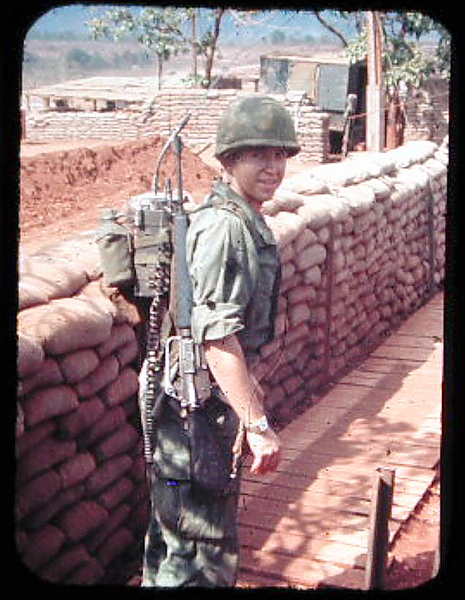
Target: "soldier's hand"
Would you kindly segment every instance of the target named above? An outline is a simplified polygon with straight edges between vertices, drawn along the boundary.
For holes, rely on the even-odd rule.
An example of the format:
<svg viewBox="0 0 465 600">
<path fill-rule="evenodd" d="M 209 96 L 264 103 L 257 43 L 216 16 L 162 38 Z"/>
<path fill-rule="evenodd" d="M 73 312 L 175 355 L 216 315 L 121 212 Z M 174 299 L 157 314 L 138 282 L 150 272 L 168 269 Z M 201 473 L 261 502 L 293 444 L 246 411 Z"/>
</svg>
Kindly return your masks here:
<svg viewBox="0 0 465 600">
<path fill-rule="evenodd" d="M 265 433 L 256 433 L 247 431 L 246 436 L 248 444 L 253 456 L 253 461 L 250 470 L 253 475 L 266 474 L 264 473 L 275 471 L 280 461 L 280 443 L 279 439 L 272 429 L 268 429 Z"/>
</svg>

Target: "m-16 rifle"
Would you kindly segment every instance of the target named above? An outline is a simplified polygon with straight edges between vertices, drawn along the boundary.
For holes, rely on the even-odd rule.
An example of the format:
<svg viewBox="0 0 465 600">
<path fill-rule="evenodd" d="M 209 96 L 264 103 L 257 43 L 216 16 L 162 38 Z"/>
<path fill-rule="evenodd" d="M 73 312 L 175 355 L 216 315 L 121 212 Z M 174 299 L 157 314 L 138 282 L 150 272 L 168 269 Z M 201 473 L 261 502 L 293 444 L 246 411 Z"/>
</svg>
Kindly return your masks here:
<svg viewBox="0 0 465 600">
<path fill-rule="evenodd" d="M 199 406 L 201 402 L 210 396 L 210 381 L 208 373 L 208 368 L 202 354 L 201 347 L 195 344 L 191 334 L 191 315 L 193 302 L 192 293 L 192 285 L 187 265 L 186 252 L 186 239 L 189 222 L 188 216 L 183 207 L 182 164 L 181 158 L 182 150 L 182 142 L 179 135 L 179 130 L 187 123 L 188 117 L 185 117 L 177 131 L 173 136 L 173 144 L 177 156 L 178 174 L 178 199 L 172 201 L 172 212 L 173 256 L 171 278 L 171 304 L 170 308 L 173 315 L 176 334 L 167 339 L 165 349 L 165 363 L 164 376 L 162 384 L 166 393 L 178 399 L 184 412 L 193 410 Z M 173 367 L 173 359 L 177 345 L 178 364 Z M 179 386 L 174 385 L 177 370 L 179 370 Z M 154 186 L 157 190 L 159 166 L 158 166 Z"/>
</svg>

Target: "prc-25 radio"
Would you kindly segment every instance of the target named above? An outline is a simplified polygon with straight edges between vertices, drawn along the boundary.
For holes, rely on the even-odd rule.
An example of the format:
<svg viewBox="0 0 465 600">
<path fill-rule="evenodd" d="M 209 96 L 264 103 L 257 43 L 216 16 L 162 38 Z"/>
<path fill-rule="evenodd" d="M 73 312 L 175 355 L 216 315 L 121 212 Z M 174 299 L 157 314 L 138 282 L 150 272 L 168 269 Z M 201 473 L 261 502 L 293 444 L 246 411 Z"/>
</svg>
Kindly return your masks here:
<svg viewBox="0 0 465 600">
<path fill-rule="evenodd" d="M 153 180 L 153 191 L 139 195 L 129 201 L 127 214 L 118 214 L 114 209 L 108 209 L 103 213 L 96 237 L 105 284 L 131 291 L 136 298 L 151 298 L 146 359 L 142 370 L 145 374 L 145 380 L 143 420 L 146 460 L 152 462 L 151 438 L 160 383 L 165 393 L 178 399 L 184 412 L 192 411 L 210 396 L 210 381 L 207 366 L 200 347 L 194 343 L 191 334 L 192 287 L 186 259 L 186 238 L 189 221 L 183 206 L 184 196 L 182 181 L 182 144 L 179 134 L 188 121 L 190 115 L 186 115 L 165 143 L 158 161 Z M 172 144 L 177 157 L 177 190 L 172 190 L 171 181 L 167 179 L 164 192 L 159 192 L 159 177 L 161 164 Z M 176 335 L 168 337 L 163 345 L 161 338 L 161 323 L 163 312 L 168 305 L 176 331 Z"/>
</svg>

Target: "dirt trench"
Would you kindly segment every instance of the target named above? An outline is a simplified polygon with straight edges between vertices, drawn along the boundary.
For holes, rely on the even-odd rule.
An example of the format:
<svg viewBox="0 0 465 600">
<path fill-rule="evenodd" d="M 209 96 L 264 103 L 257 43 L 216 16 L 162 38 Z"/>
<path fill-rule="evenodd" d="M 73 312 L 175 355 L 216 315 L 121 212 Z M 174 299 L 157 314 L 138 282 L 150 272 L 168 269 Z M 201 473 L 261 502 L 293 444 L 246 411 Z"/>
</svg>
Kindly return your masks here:
<svg viewBox="0 0 465 600">
<path fill-rule="evenodd" d="M 43 245 L 58 241 L 78 232 L 94 229 L 103 208 L 111 207 L 122 209 L 130 197 L 150 190 L 157 161 L 165 140 L 158 135 L 140 140 L 114 144 L 104 144 L 92 147 L 85 146 L 62 150 L 55 150 L 21 157 L 20 172 L 20 201 L 19 205 L 20 247 L 27 252 L 38 249 Z M 218 178 L 218 171 L 206 164 L 190 148 L 184 147 L 182 158 L 184 189 L 197 201 L 202 200 L 209 191 L 214 180 Z M 169 177 L 176 181 L 176 159 L 171 151 L 162 166 L 160 184 L 164 184 L 165 177 Z"/>
</svg>

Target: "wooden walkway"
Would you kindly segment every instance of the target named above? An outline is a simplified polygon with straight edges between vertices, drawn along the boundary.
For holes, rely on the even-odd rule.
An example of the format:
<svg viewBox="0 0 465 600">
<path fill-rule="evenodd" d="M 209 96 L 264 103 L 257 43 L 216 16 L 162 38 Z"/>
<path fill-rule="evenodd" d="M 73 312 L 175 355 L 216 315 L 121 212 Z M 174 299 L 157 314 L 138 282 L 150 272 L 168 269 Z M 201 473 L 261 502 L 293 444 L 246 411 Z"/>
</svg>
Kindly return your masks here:
<svg viewBox="0 0 465 600">
<path fill-rule="evenodd" d="M 322 585 L 363 588 L 368 535 L 368 518 L 374 470 L 381 465 L 396 468 L 392 515 L 390 523 L 390 541 L 416 505 L 434 478 L 440 454 L 443 312 L 443 293 L 438 293 L 411 317 L 361 364 L 342 379 L 313 406 L 279 433 L 283 444 L 283 460 L 277 472 L 263 477 L 251 477 L 245 469 L 241 491 L 239 521 L 241 548 L 241 568 L 238 586 L 307 587 Z"/>
</svg>

